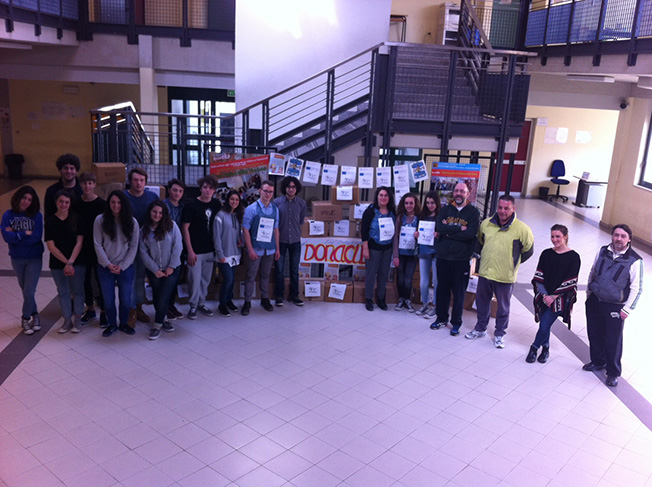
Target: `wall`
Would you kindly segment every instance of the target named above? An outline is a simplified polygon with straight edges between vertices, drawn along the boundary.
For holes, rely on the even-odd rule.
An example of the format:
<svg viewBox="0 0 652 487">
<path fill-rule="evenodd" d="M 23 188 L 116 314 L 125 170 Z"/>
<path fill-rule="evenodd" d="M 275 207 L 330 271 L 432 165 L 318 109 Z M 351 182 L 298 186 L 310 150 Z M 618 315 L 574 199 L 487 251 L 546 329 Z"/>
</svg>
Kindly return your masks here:
<svg viewBox="0 0 652 487">
<path fill-rule="evenodd" d="M 128 85 L 89 83 L 74 83 L 16 80 L 9 80 L 10 106 L 12 117 L 12 133 L 14 152 L 23 154 L 26 161 L 22 171 L 26 177 L 45 177 L 58 175 L 54 162 L 59 155 L 68 152 L 77 154 L 82 162 L 82 170 L 89 170 L 92 156 L 91 131 L 89 110 L 126 101 L 132 101 L 138 108 L 139 96 L 139 89 L 137 85 Z M 79 87 L 79 93 L 75 95 L 62 93 L 63 85 Z"/>
<path fill-rule="evenodd" d="M 602 222 L 608 225 L 613 225 L 619 223 L 626 223 L 631 227 L 635 237 L 648 243 L 652 243 L 651 231 L 652 227 L 652 191 L 636 185 L 639 177 L 639 166 L 643 156 L 652 108 L 652 99 L 631 98 L 631 105 L 624 111 L 617 126 L 616 141 L 613 151 L 613 160 L 610 173 L 605 207 L 602 217 Z"/>
<path fill-rule="evenodd" d="M 444 3 L 443 1 L 421 0 L 393 0 L 391 7 L 391 14 L 407 16 L 406 42 L 411 43 L 419 43 L 434 44 L 437 31 L 437 19 L 440 5 Z M 392 24 L 390 28 L 390 35 L 389 40 L 398 42 L 401 28 L 400 24 Z"/>
<path fill-rule="evenodd" d="M 236 4 L 236 51 L 235 58 L 237 109 L 240 110 L 272 95 L 351 56 L 388 39 L 390 0 L 315 0 L 308 2 L 301 0 L 250 0 Z"/>
<path fill-rule="evenodd" d="M 527 106 L 526 118 L 534 119 L 529 168 L 526 172 L 526 196 L 538 196 L 538 186 L 548 186 L 551 192 L 556 191 L 556 186 L 550 182 L 549 170 L 553 160 L 560 159 L 566 163 L 566 178 L 571 183 L 561 188 L 561 193 L 573 199 L 577 191 L 577 179 L 573 177 L 587 171 L 591 173 L 591 179 L 606 180 L 609 174 L 616 132 L 620 111 L 613 110 L 569 108 L 533 106 Z M 568 128 L 568 140 L 566 144 L 551 144 L 545 143 L 546 128 L 561 128 Z M 576 143 L 576 131 L 591 132 L 590 143 Z M 547 118 L 547 126 L 538 125 L 537 120 Z"/>
</svg>

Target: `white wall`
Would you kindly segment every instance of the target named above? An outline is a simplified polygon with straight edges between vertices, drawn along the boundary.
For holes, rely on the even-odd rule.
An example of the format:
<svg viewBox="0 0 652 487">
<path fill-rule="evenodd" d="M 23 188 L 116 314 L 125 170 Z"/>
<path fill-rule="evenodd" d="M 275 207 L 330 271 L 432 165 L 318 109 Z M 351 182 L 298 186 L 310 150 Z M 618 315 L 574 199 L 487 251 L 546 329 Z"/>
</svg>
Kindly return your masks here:
<svg viewBox="0 0 652 487">
<path fill-rule="evenodd" d="M 347 58 L 388 39 L 391 1 L 387 0 L 240 0 L 236 6 L 236 51 L 235 60 L 236 82 L 236 101 L 238 110 L 245 108 Z"/>
</svg>

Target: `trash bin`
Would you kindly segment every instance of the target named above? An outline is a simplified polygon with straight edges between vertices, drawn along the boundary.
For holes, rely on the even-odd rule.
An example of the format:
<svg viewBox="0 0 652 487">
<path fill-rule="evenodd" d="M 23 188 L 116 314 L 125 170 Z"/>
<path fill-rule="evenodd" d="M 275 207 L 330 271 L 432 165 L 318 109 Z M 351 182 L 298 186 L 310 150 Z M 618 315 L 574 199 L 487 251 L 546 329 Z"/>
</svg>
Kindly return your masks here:
<svg viewBox="0 0 652 487">
<path fill-rule="evenodd" d="M 549 195 L 549 187 L 539 187 L 539 198 L 545 200 L 547 200 Z"/>
<path fill-rule="evenodd" d="M 24 156 L 21 154 L 7 154 L 4 158 L 4 163 L 7 170 L 7 174 L 10 180 L 22 179 L 22 166 L 24 162 Z"/>
</svg>

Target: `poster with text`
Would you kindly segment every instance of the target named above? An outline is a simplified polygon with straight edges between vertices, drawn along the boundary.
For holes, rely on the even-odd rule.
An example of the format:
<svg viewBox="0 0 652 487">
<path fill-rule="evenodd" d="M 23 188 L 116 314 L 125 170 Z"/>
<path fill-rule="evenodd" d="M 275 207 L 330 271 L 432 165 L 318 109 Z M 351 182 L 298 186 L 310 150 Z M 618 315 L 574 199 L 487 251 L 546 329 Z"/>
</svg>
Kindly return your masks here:
<svg viewBox="0 0 652 487">
<path fill-rule="evenodd" d="M 285 176 L 285 156 L 281 154 L 276 153 L 272 153 L 269 157 L 269 167 L 268 174 L 276 176 Z"/>
<path fill-rule="evenodd" d="M 216 175 L 220 183 L 217 194 L 221 202 L 231 189 L 238 191 L 243 201 L 247 206 L 258 199 L 261 182 L 266 179 L 269 168 L 270 155 L 223 153 L 210 153 L 209 155 L 210 167 L 210 174 Z"/>
<path fill-rule="evenodd" d="M 370 167 L 359 167 L 358 170 L 358 184 L 359 188 L 369 189 L 373 188 L 374 178 L 374 169 Z"/>
<path fill-rule="evenodd" d="M 298 179 L 300 178 L 303 166 L 303 160 L 295 158 L 290 158 L 287 163 L 286 172 L 286 176 L 290 176 L 294 177 Z"/>
<path fill-rule="evenodd" d="M 333 186 L 337 184 L 338 170 L 338 166 L 330 164 L 324 164 L 322 167 L 322 179 L 321 184 L 328 186 Z"/>
<path fill-rule="evenodd" d="M 306 161 L 304 170 L 303 175 L 303 182 L 310 184 L 318 184 L 321 171 L 321 163 L 318 162 Z"/>
<path fill-rule="evenodd" d="M 431 177 L 431 189 L 439 192 L 442 206 L 452 201 L 454 187 L 461 182 L 466 183 L 469 189 L 469 193 L 468 200 L 475 205 L 477 198 L 477 191 L 481 168 L 481 164 L 468 164 L 441 162 L 433 162 Z"/>
<path fill-rule="evenodd" d="M 376 181 L 377 187 L 383 187 L 381 186 L 391 187 L 391 167 L 377 167 L 376 170 Z"/>
</svg>

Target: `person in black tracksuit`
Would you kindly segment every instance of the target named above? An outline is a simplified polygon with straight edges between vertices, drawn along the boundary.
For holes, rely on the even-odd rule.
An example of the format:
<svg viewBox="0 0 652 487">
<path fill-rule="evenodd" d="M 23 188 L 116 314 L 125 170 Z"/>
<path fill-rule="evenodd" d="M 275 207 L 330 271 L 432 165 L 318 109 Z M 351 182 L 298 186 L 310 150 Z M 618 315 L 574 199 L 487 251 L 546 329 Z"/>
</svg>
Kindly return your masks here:
<svg viewBox="0 0 652 487">
<path fill-rule="evenodd" d="M 448 310 L 452 292 L 453 298 L 453 304 L 450 320 L 452 327 L 450 334 L 454 336 L 458 335 L 461 326 L 465 292 L 468 284 L 470 268 L 469 262 L 474 250 L 480 221 L 480 213 L 468 200 L 469 190 L 467 185 L 463 182 L 457 184 L 454 189 L 452 202 L 443 207 L 437 218 L 436 229 L 439 235 L 439 240 L 437 250 L 437 269 L 436 320 L 430 325 L 430 329 L 438 329 L 448 324 L 449 314 Z"/>
</svg>

